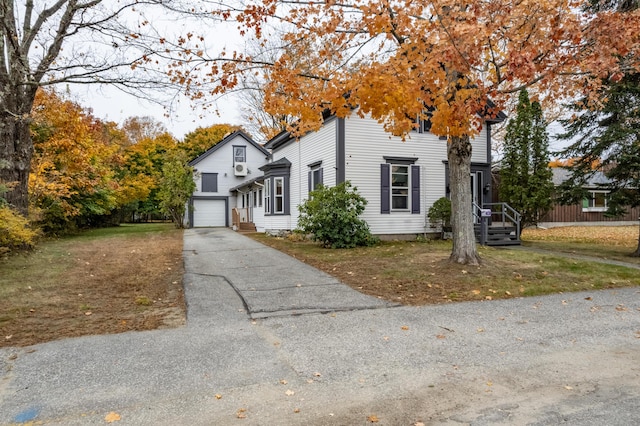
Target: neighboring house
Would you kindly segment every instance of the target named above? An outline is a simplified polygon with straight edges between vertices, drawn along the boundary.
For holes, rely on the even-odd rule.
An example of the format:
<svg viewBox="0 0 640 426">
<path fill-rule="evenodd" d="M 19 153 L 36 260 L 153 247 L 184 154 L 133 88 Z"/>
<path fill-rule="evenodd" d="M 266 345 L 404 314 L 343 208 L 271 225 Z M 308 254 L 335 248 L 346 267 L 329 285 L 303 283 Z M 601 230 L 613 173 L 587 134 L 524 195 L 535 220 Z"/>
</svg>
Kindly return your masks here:
<svg viewBox="0 0 640 426">
<path fill-rule="evenodd" d="M 321 128 L 296 139 L 284 131 L 266 143 L 265 148 L 271 150 L 271 161 L 259 168 L 264 172 L 264 230 L 270 232 L 296 229 L 299 214 L 298 206 L 306 200 L 310 191 L 318 185 L 333 186 L 346 180 L 350 181 L 368 202 L 361 218 L 367 222 L 372 233 L 384 237 L 410 237 L 436 231 L 428 221 L 427 210 L 438 198 L 449 195 L 447 152 L 447 141 L 431 133 L 429 121 L 425 121 L 403 141 L 385 132 L 382 125 L 368 116 L 361 118 L 355 111 L 345 119 L 327 115 Z M 478 136 L 472 140 L 472 162 L 470 179 L 474 200 L 480 206 L 491 200 L 491 124 L 505 119 L 502 113 L 498 119 L 486 121 Z"/>
<path fill-rule="evenodd" d="M 239 193 L 235 188 L 249 182 L 255 182 L 263 175 L 259 168 L 267 163 L 268 151 L 252 140 L 248 135 L 241 131 L 236 131 L 226 137 L 204 153 L 189 163 L 195 169 L 194 176 L 196 184 L 196 189 L 189 202 L 187 215 L 188 227 L 195 227 L 231 226 L 232 210 L 244 202 L 248 202 L 248 194 Z M 256 185 L 254 193 L 257 200 L 263 198 L 262 190 Z"/>
<path fill-rule="evenodd" d="M 576 225 L 610 225 L 614 224 L 623 225 L 636 224 L 640 216 L 640 207 L 629 208 L 624 216 L 618 217 L 607 217 L 605 214 L 608 208 L 608 197 L 609 191 L 603 187 L 611 181 L 601 172 L 596 172 L 589 180 L 584 188 L 588 195 L 583 199 L 581 204 L 567 205 L 555 205 L 552 211 L 547 214 L 539 224 L 542 227 L 552 227 Z M 553 168 L 553 180 L 555 187 L 564 182 L 569 176 L 570 171 L 562 168 Z"/>
</svg>

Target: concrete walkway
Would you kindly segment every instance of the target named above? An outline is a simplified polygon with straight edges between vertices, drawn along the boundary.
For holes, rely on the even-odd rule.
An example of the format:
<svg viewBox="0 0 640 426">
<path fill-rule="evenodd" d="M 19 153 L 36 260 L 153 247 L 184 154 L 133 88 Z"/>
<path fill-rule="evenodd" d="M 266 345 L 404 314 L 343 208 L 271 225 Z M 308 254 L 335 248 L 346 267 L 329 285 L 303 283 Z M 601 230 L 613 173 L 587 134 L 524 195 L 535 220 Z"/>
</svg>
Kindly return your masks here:
<svg viewBox="0 0 640 426">
<path fill-rule="evenodd" d="M 185 231 L 185 292 L 189 310 L 186 328 L 67 339 L 25 348 L 0 349 L 0 424 L 101 425 L 116 417 L 121 425 L 363 425 L 374 419 L 380 425 L 440 424 L 445 425 L 531 424 L 536 425 L 629 425 L 637 422 L 640 399 L 640 289 L 634 288 L 511 300 L 400 308 L 360 294 L 306 265 L 227 229 L 202 229 Z"/>
<path fill-rule="evenodd" d="M 270 248 L 235 233 L 216 229 L 190 230 L 184 246 L 187 286 L 195 286 L 198 281 L 203 288 L 190 288 L 204 297 L 212 281 L 221 286 L 231 286 L 242 300 L 250 317 L 254 319 L 293 315 L 386 308 L 396 305 L 364 295 L 346 286 L 327 274 Z M 193 312 L 190 308 L 190 315 L 203 316 L 201 311 Z"/>
</svg>

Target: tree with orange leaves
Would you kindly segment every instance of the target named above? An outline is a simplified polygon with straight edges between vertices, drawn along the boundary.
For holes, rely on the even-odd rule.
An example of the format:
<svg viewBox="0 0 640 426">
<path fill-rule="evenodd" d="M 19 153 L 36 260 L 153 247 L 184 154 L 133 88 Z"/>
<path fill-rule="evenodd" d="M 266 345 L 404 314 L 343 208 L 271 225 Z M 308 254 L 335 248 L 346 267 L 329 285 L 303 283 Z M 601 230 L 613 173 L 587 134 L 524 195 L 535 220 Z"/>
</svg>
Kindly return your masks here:
<svg viewBox="0 0 640 426">
<path fill-rule="evenodd" d="M 469 180 L 472 138 L 478 134 L 485 118 L 495 115 L 507 97 L 533 85 L 550 100 L 586 93 L 595 94 L 603 78 L 617 79 L 627 70 L 639 67 L 640 17 L 639 13 L 584 12 L 578 0 L 505 1 L 501 0 L 388 0 L 302 1 L 262 0 L 224 13 L 224 18 L 237 20 L 243 33 L 251 31 L 267 45 L 272 35 L 283 39 L 279 57 L 273 62 L 236 52 L 215 58 L 192 57 L 188 75 L 177 66 L 172 71 L 174 76 L 192 77 L 198 60 L 217 86 L 211 93 L 215 95 L 237 87 L 240 75 L 265 68 L 265 109 L 275 115 L 292 115 L 299 120 L 287 129 L 298 135 L 320 127 L 325 109 L 343 118 L 356 106 L 360 115 L 369 115 L 381 122 L 389 133 L 406 137 L 415 126 L 414 117 L 431 118 L 433 134 L 447 137 L 454 227 L 452 262 L 477 265 L 480 261 L 475 243 Z M 278 31 L 269 30 L 274 23 L 279 25 Z"/>
</svg>

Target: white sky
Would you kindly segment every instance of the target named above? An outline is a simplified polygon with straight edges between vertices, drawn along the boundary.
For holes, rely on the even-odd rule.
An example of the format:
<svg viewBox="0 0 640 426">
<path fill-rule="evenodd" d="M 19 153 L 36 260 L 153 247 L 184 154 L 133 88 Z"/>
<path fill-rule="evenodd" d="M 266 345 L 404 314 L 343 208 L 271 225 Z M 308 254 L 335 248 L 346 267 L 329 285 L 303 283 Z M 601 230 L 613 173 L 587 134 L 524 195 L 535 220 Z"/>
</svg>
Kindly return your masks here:
<svg viewBox="0 0 640 426">
<path fill-rule="evenodd" d="M 83 107 L 92 109 L 94 116 L 105 121 L 111 121 L 121 124 L 129 117 L 140 116 L 150 116 L 163 123 L 176 138 L 182 139 L 185 134 L 194 130 L 198 127 L 206 127 L 216 124 L 228 123 L 233 125 L 242 124 L 240 113 L 237 102 L 231 95 L 219 102 L 220 116 L 212 112 L 204 112 L 197 110 L 192 110 L 186 99 L 176 107 L 176 111 L 168 117 L 165 116 L 166 112 L 162 106 L 146 101 L 124 93 L 112 87 L 102 87 L 87 85 L 69 86 L 71 97 Z"/>
</svg>

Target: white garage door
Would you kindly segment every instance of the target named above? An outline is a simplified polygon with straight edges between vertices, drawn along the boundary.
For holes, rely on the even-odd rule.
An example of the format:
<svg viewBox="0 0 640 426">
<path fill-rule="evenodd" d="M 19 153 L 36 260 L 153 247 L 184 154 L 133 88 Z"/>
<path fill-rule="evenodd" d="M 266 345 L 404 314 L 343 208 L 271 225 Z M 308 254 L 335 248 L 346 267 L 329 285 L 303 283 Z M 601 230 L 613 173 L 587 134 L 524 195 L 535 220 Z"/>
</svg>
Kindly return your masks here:
<svg viewBox="0 0 640 426">
<path fill-rule="evenodd" d="M 226 226 L 225 207 L 225 200 L 199 200 L 195 199 L 193 203 L 194 210 L 193 215 L 193 222 L 194 227 L 209 227 Z"/>
</svg>

